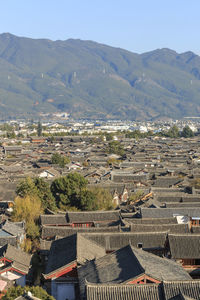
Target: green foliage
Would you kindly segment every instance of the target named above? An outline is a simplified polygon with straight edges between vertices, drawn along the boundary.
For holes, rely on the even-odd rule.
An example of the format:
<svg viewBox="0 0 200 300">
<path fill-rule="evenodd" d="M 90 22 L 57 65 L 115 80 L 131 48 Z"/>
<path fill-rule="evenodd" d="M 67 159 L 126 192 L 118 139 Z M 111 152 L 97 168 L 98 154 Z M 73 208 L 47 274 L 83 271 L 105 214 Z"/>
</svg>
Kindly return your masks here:
<svg viewBox="0 0 200 300">
<path fill-rule="evenodd" d="M 111 133 L 106 132 L 105 134 L 106 140 L 107 141 L 112 141 L 113 139 L 113 134 Z"/>
<path fill-rule="evenodd" d="M 53 42 L 47 43 L 43 40 L 22 39 L 8 34 L 6 39 L 4 35 L 0 35 L 0 43 L 3 49 L 7 49 L 6 55 L 1 57 L 2 61 L 0 78 L 1 82 L 0 98 L 2 104 L 0 113 L 2 117 L 21 115 L 30 118 L 30 112 L 34 119 L 41 112 L 52 112 L 56 110 L 71 111 L 76 118 L 83 117 L 93 118 L 135 119 L 153 119 L 157 117 L 167 116 L 173 118 L 179 118 L 187 115 L 198 116 L 197 106 L 199 102 L 200 86 L 199 64 L 200 59 L 197 55 L 193 61 L 194 54 L 189 52 L 177 55 L 175 51 L 168 49 L 161 49 L 139 55 L 123 50 L 87 41 L 69 40 L 57 43 Z M 5 74 L 12 74 L 9 80 Z"/>
<path fill-rule="evenodd" d="M 182 137 L 189 138 L 194 136 L 194 134 L 190 127 L 188 125 L 184 127 L 182 132 L 181 135 Z"/>
<path fill-rule="evenodd" d="M 38 221 L 39 215 L 43 213 L 42 205 L 41 204 L 41 200 L 36 196 L 31 196 L 27 195 L 23 198 L 19 196 L 18 195 L 15 199 L 15 203 L 12 214 L 12 220 L 15 221 L 25 221 L 26 223 L 26 231 L 27 237 L 28 239 L 24 241 L 23 245 L 21 245 L 24 250 L 28 252 L 32 250 L 36 244 L 36 240 L 39 236 L 39 232 Z"/>
<path fill-rule="evenodd" d="M 55 211 L 56 207 L 55 200 L 51 192 L 49 184 L 44 179 L 40 178 L 33 178 L 27 177 L 18 183 L 16 190 L 16 194 L 21 197 L 24 197 L 28 195 L 32 197 L 37 197 L 41 200 L 42 206 L 44 209 L 48 208 Z"/>
<path fill-rule="evenodd" d="M 53 194 L 56 199 L 57 205 L 60 208 L 64 210 L 81 210 L 85 211 L 90 210 L 107 210 L 113 208 L 112 197 L 110 193 L 106 190 L 102 188 L 97 187 L 89 189 L 87 180 L 81 175 L 75 172 L 69 174 L 66 176 L 58 178 L 53 181 L 51 186 L 51 190 Z"/>
<path fill-rule="evenodd" d="M 12 138 L 11 139 L 16 137 L 15 132 L 13 131 L 7 131 L 6 133 L 6 137 L 8 138 Z"/>
<path fill-rule="evenodd" d="M 2 300 L 13 300 L 20 296 L 22 296 L 26 291 L 26 294 L 29 290 L 31 292 L 33 296 L 40 298 L 38 299 L 47 300 L 55 300 L 54 297 L 50 296 L 45 290 L 38 286 L 34 287 L 25 286 L 25 287 L 18 286 L 16 287 L 14 286 L 10 288 L 7 291 L 6 296 L 5 294 L 2 298 Z"/>
<path fill-rule="evenodd" d="M 15 199 L 15 204 L 13 209 L 12 218 L 15 221 L 21 221 L 25 220 L 27 224 L 30 223 L 37 221 L 39 216 L 43 211 L 40 199 L 36 196 L 31 196 L 27 195 L 24 197 L 17 196 Z"/>
<path fill-rule="evenodd" d="M 93 201 L 91 204 L 92 206 L 87 209 L 89 210 L 110 210 L 114 208 L 115 208 L 115 204 L 113 203 L 113 199 L 111 193 L 106 189 L 99 187 L 92 187 L 94 188 L 90 188 L 90 191 L 93 195 Z"/>
<path fill-rule="evenodd" d="M 113 141 L 109 142 L 109 143 L 106 150 L 107 152 L 107 153 L 120 155 L 121 157 L 124 153 L 124 150 L 122 145 L 121 145 L 119 141 Z"/>
<path fill-rule="evenodd" d="M 171 127 L 165 134 L 166 136 L 172 138 L 176 138 L 180 137 L 180 135 L 178 127 L 175 125 Z"/>
<path fill-rule="evenodd" d="M 25 197 L 26 195 L 37 196 L 38 196 L 38 191 L 36 187 L 33 179 L 29 177 L 24 178 L 26 179 L 21 180 L 17 186 L 16 190 L 16 194 L 21 197 Z"/>
<path fill-rule="evenodd" d="M 71 173 L 66 176 L 55 179 L 52 183 L 51 188 L 52 193 L 56 200 L 57 206 L 63 209 L 67 206 L 78 207 L 76 208 L 80 209 L 82 208 L 81 201 L 81 197 L 83 194 L 87 186 L 87 181 L 83 176 L 78 173 L 74 172 L 75 173 Z"/>
<path fill-rule="evenodd" d="M 28 222 L 26 225 L 26 231 L 27 237 L 31 239 L 32 240 L 37 239 L 35 238 L 39 238 L 40 234 L 39 230 L 39 226 L 34 222 Z"/>
<path fill-rule="evenodd" d="M 144 133 L 139 131 L 141 130 L 135 130 L 133 131 L 129 131 L 125 132 L 125 137 L 128 138 L 136 138 L 134 139 L 145 138 L 151 136 L 152 136 L 155 134 L 151 131 L 146 132 Z"/>
<path fill-rule="evenodd" d="M 68 164 L 70 161 L 71 160 L 67 157 L 58 153 L 54 153 L 51 158 L 51 160 L 52 164 L 56 164 L 60 166 L 62 168 L 64 168 L 66 164 Z"/>
<path fill-rule="evenodd" d="M 56 210 L 56 205 L 55 200 L 51 192 L 49 183 L 42 178 L 37 177 L 33 179 L 34 181 L 35 186 L 37 189 L 37 194 L 40 199 L 42 203 L 43 208 L 46 209 L 48 208 L 52 210 Z"/>
</svg>

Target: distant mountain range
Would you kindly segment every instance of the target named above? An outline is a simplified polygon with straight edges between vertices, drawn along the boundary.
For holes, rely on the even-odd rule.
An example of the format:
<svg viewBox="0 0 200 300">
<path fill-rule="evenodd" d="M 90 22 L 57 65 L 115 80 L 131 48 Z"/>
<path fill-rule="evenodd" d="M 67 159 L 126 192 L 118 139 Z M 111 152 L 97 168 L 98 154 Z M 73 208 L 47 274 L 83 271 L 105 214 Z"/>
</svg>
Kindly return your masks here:
<svg viewBox="0 0 200 300">
<path fill-rule="evenodd" d="M 53 41 L 45 39 L 33 39 L 14 36 L 8 33 L 0 34 L 0 118 L 24 116 L 28 117 L 35 116 L 40 112 L 52 112 L 63 111 L 68 112 L 75 118 L 99 118 L 141 120 L 154 120 L 160 118 L 181 118 L 187 116 L 200 116 L 200 57 L 192 52 L 179 54 L 169 49 L 160 49 L 139 55 L 119 48 L 115 48 L 94 42 L 70 39 L 65 41 Z"/>
</svg>

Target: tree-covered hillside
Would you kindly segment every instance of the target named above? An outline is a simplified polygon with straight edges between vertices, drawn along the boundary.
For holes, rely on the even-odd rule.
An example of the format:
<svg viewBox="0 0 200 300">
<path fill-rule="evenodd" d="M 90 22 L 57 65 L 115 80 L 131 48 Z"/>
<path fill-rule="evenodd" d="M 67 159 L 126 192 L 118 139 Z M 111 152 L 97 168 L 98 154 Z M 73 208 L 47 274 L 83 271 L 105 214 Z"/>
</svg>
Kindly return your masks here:
<svg viewBox="0 0 200 300">
<path fill-rule="evenodd" d="M 111 47 L 93 42 L 69 39 L 65 41 L 54 41 L 42 39 L 34 39 L 17 37 L 6 33 L 0 35 L 0 118 L 4 118 L 23 115 L 27 116 L 36 115 L 40 112 L 66 111 L 76 118 L 82 117 L 97 118 L 132 119 L 154 119 L 163 117 L 180 118 L 186 116 L 200 116 L 200 57 L 191 52 L 179 54 L 169 49 L 161 49 L 139 55 L 122 49 Z"/>
</svg>

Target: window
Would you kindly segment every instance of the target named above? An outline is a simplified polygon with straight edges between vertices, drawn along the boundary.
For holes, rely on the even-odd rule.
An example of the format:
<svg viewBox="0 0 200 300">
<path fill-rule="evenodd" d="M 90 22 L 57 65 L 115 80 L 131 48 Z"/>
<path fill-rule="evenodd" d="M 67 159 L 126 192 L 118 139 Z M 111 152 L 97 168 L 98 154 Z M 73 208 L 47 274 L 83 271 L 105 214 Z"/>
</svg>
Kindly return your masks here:
<svg viewBox="0 0 200 300">
<path fill-rule="evenodd" d="M 143 243 L 139 243 L 138 242 L 137 247 L 141 249 L 143 247 Z"/>
</svg>

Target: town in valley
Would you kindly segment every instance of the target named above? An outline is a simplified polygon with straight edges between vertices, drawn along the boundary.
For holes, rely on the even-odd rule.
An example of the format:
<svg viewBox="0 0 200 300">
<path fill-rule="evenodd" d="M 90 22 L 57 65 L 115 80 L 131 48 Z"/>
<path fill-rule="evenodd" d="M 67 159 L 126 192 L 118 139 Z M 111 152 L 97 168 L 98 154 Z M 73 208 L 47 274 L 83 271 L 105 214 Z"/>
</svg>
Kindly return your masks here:
<svg viewBox="0 0 200 300">
<path fill-rule="evenodd" d="M 0 207 L 1 213 L 0 244 L 1 248 L 0 283 L 1 296 L 4 300 L 12 293 L 24 293 L 24 286 L 26 293 L 23 299 L 33 299 L 34 290 L 37 286 L 43 289 L 44 299 L 70 300 L 115 299 L 200 299 L 200 253 L 199 249 L 200 231 L 200 123 L 197 117 L 180 120 L 170 120 L 153 122 L 72 120 L 64 115 L 64 117 L 56 116 L 57 120 L 21 121 L 11 120 L 0 124 L 0 190 Z"/>
</svg>

